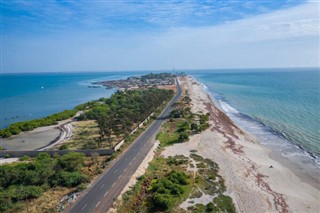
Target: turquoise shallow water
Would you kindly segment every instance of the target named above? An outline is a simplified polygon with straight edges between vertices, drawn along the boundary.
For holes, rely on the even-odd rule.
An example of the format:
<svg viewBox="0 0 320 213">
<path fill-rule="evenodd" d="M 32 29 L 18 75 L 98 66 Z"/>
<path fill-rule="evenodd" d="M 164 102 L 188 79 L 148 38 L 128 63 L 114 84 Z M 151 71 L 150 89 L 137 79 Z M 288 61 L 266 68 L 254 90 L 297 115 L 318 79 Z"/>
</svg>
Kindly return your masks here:
<svg viewBox="0 0 320 213">
<path fill-rule="evenodd" d="M 66 109 L 71 109 L 77 105 L 83 103 L 103 97 L 109 97 L 115 90 L 107 90 L 104 88 L 87 88 L 93 82 L 101 80 L 116 79 L 124 78 L 131 75 L 137 75 L 137 72 L 128 72 L 92 73 L 54 73 L 32 74 L 0 74 L 0 127 L 3 128 L 14 122 L 23 121 L 38 118 L 62 111 Z"/>
<path fill-rule="evenodd" d="M 279 150 L 283 156 L 289 157 L 301 157 L 304 163 L 309 162 L 310 157 L 319 167 L 320 145 L 320 86 L 319 69 L 267 69 L 263 70 L 211 70 L 196 72 L 191 72 L 194 77 L 204 84 L 205 89 L 209 92 L 215 101 L 224 112 L 241 127 L 257 137 L 262 143 Z"/>
</svg>

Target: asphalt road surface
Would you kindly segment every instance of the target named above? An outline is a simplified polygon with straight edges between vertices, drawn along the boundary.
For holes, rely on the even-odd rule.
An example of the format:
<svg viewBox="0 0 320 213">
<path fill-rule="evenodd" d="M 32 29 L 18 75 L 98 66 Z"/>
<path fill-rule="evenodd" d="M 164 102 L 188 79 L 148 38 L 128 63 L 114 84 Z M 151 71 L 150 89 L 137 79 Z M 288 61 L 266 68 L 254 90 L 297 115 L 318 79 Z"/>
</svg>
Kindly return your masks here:
<svg viewBox="0 0 320 213">
<path fill-rule="evenodd" d="M 155 143 L 154 137 L 169 114 L 173 103 L 181 96 L 181 88 L 178 82 L 178 87 L 177 94 L 157 119 L 150 125 L 148 129 L 143 132 L 124 153 L 120 155 L 113 165 L 103 174 L 99 178 L 83 197 L 80 198 L 70 210 L 71 213 L 77 213 L 81 212 L 85 213 L 96 212 L 107 212 L 110 207 L 129 181 L 131 177 L 138 168 Z"/>
</svg>

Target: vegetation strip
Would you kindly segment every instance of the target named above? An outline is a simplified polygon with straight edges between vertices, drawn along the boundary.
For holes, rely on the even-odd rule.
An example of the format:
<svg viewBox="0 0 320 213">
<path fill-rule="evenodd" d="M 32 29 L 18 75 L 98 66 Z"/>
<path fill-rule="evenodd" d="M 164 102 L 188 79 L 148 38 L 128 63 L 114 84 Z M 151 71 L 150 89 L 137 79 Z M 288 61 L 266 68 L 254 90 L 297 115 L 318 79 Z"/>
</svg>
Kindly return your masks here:
<svg viewBox="0 0 320 213">
<path fill-rule="evenodd" d="M 191 112 L 189 107 L 190 101 L 189 97 L 185 96 L 181 101 L 175 104 L 175 108 L 170 115 L 170 120 L 163 125 L 162 130 L 156 137 L 160 142 L 160 146 L 154 158 L 149 165 L 145 174 L 138 178 L 137 182 L 132 188 L 124 194 L 120 206 L 118 206 L 118 212 L 180 212 L 188 211 L 193 212 L 235 212 L 235 208 L 230 197 L 223 194 L 225 191 L 224 179 L 218 174 L 218 165 L 212 161 L 195 154 L 196 150 L 192 151 L 189 156 L 176 156 L 165 158 L 161 156 L 161 151 L 165 146 L 169 146 L 178 143 L 187 142 L 189 139 L 189 135 L 197 134 L 209 127 L 208 120 L 209 115 L 195 114 Z M 203 196 L 211 196 L 211 201 L 205 204 L 198 203 L 194 204 L 195 200 Z M 180 204 L 187 202 L 187 209 L 181 209 Z"/>
</svg>

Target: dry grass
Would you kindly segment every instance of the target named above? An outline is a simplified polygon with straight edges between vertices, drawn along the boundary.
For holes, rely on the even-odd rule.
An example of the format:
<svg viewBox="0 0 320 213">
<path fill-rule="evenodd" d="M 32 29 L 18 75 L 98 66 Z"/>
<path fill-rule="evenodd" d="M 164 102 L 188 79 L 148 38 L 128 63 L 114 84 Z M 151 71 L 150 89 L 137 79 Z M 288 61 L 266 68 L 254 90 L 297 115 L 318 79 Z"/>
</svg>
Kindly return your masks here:
<svg viewBox="0 0 320 213">
<path fill-rule="evenodd" d="M 158 89 L 173 90 L 175 93 L 177 89 L 176 86 L 177 85 L 160 85 L 162 86 L 157 86 Z"/>
<path fill-rule="evenodd" d="M 62 187 L 58 187 L 50 189 L 42 194 L 42 196 L 37 199 L 31 200 L 28 201 L 28 207 L 29 213 L 48 212 L 57 212 L 57 207 L 59 202 L 62 197 L 68 194 L 73 191 L 73 189 Z M 27 213 L 27 202 L 23 202 L 25 203 L 22 206 L 23 210 L 20 212 L 24 213 Z"/>
<path fill-rule="evenodd" d="M 99 130 L 97 122 L 93 120 L 88 120 L 86 121 L 80 121 L 74 122 L 73 127 L 73 136 L 68 140 L 61 144 L 56 147 L 56 149 L 60 149 L 61 146 L 67 146 L 68 151 L 69 150 L 86 149 L 107 149 L 111 148 L 119 142 L 119 139 L 114 136 L 112 138 L 112 147 L 110 147 L 110 145 L 105 138 L 99 145 L 98 140 L 100 135 L 99 134 Z"/>
</svg>

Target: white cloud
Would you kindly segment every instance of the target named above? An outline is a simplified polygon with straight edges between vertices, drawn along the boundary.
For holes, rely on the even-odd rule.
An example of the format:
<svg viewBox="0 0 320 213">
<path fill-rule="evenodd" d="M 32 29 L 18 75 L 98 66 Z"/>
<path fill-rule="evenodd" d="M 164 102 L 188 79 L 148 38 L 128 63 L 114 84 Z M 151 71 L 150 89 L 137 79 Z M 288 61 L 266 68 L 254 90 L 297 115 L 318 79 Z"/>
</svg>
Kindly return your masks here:
<svg viewBox="0 0 320 213">
<path fill-rule="evenodd" d="M 3 59 L 3 72 L 20 71 L 72 71 L 81 70 L 85 71 L 96 70 L 135 70 L 158 69 L 170 69 L 174 66 L 178 69 L 194 69 L 260 67 L 288 67 L 319 66 L 319 2 L 309 2 L 302 5 L 236 21 L 229 22 L 217 26 L 194 28 L 172 28 L 164 32 L 124 34 L 114 34 L 113 32 L 101 31 L 91 34 L 80 32 L 74 32 L 70 35 L 63 35 L 42 40 L 34 38 L 27 38 L 18 42 L 13 38 L 5 39 Z M 25 66 L 25 70 L 20 69 Z"/>
</svg>

